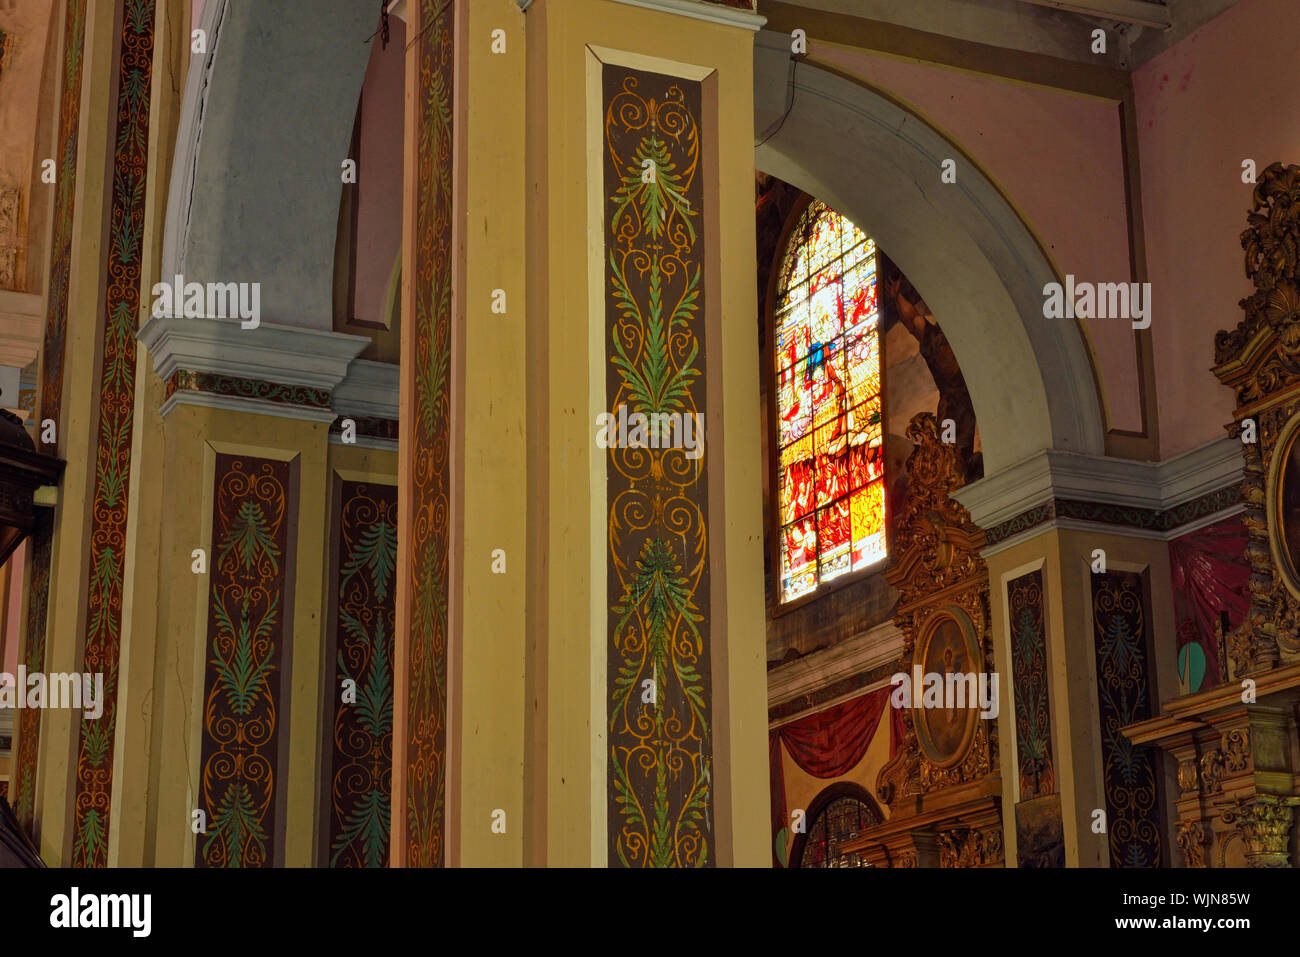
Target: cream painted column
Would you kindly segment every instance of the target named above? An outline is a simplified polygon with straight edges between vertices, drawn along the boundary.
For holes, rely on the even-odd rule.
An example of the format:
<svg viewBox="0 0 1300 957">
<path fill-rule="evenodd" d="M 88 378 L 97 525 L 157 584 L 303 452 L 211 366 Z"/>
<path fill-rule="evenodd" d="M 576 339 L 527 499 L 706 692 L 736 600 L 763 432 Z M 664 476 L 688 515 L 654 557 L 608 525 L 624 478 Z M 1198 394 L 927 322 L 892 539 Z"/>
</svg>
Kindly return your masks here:
<svg viewBox="0 0 1300 957">
<path fill-rule="evenodd" d="M 129 511 L 124 580 L 118 702 L 108 840 L 108 866 L 142 866 L 152 863 L 148 815 L 156 797 L 149 789 L 154 714 L 158 699 L 155 695 L 155 655 L 158 642 L 160 589 L 179 579 L 191 585 L 188 558 L 181 568 L 163 568 L 159 560 L 165 514 L 163 484 L 159 479 L 164 470 L 163 424 L 158 411 L 164 400 L 164 383 L 153 375 L 148 351 L 137 349 L 136 382 Z M 141 277 L 141 324 L 150 317 L 152 285 L 160 279 L 163 238 L 175 141 L 181 106 L 181 92 L 172 78 L 185 76 L 190 57 L 189 4 L 163 0 L 155 8 L 154 42 L 147 182 Z"/>
<path fill-rule="evenodd" d="M 708 647 L 712 672 L 712 799 L 715 842 L 709 861 L 722 865 L 766 866 L 770 861 L 768 808 L 759 397 L 754 260 L 752 82 L 754 33 L 762 19 L 733 8 L 672 0 L 536 0 L 524 15 L 528 49 L 528 357 L 529 435 L 528 794 L 533 810 L 528 862 L 573 866 L 606 866 L 609 862 L 608 700 L 606 674 L 609 646 L 607 453 L 595 444 L 596 416 L 607 408 L 605 197 L 601 68 L 607 63 L 701 82 L 704 105 L 700 122 L 705 213 L 702 228 L 706 298 L 708 527 L 711 593 Z"/>
<path fill-rule="evenodd" d="M 90 507 L 97 440 L 98 394 L 85 384 L 98 381 L 99 331 L 104 291 L 102 281 L 108 176 L 114 141 L 117 56 L 116 12 L 114 0 L 87 0 L 82 75 L 75 208 L 72 237 L 61 413 L 57 423 L 57 455 L 67 461 L 55 515 L 50 577 L 45 672 L 81 672 L 81 654 L 86 616 L 85 599 L 89 568 Z M 79 712 L 48 708 L 42 712 L 36 794 L 36 815 L 41 856 L 49 865 L 66 865 L 71 857 L 71 825 Z"/>
<path fill-rule="evenodd" d="M 213 529 L 215 456 L 235 454 L 291 464 L 288 513 L 290 553 L 282 557 L 286 567 L 281 667 L 289 672 L 283 682 L 277 673 L 275 814 L 261 822 L 275 844 L 277 866 L 312 866 L 319 841 L 322 762 L 326 578 L 329 565 L 331 457 L 328 430 L 336 415 L 331 409 L 294 403 L 301 393 L 330 392 L 343 381 L 350 363 L 366 344 L 365 338 L 262 323 L 256 330 L 243 331 L 236 320 L 204 319 L 152 319 L 139 334 L 152 359 L 151 377 L 174 383 L 193 376 L 193 387 L 173 386 L 161 408 L 164 456 L 158 480 L 163 488 L 157 644 L 153 676 L 153 721 L 145 857 L 154 866 L 193 866 L 197 839 L 191 828 L 192 812 L 200 806 L 206 670 L 211 656 L 208 637 L 213 574 L 217 559 Z M 222 393 L 213 380 L 233 380 L 242 374 L 248 394 L 260 385 L 270 400 Z M 206 550 L 207 572 L 196 574 L 192 567 L 194 548 Z"/>
<path fill-rule="evenodd" d="M 456 157 L 453 201 L 456 260 L 453 283 L 453 502 L 451 541 L 448 758 L 448 863 L 453 866 L 522 866 L 529 827 L 525 794 L 525 646 L 527 626 L 527 509 L 531 484 L 527 458 L 526 336 L 529 318 L 525 209 L 529 179 L 525 116 L 526 20 L 514 0 L 478 0 L 457 4 Z"/>
</svg>

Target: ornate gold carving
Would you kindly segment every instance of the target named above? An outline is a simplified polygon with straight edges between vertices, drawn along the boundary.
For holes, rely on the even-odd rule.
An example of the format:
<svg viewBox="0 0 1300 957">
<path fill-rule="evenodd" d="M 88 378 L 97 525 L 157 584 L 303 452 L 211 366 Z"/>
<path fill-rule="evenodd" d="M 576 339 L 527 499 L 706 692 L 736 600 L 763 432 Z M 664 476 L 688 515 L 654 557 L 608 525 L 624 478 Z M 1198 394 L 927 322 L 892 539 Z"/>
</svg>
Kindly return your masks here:
<svg viewBox="0 0 1300 957">
<path fill-rule="evenodd" d="M 1250 731 L 1247 727 L 1229 731 L 1223 738 L 1224 766 L 1226 771 L 1235 773 L 1248 770 L 1252 759 Z"/>
<path fill-rule="evenodd" d="M 1220 803 L 1222 822 L 1227 825 L 1234 825 L 1244 844 L 1247 864 L 1253 867 L 1291 867 L 1288 853 L 1290 830 L 1293 819 L 1293 808 L 1300 804 L 1300 797 L 1290 797 L 1256 793 L 1253 797 L 1244 797 Z"/>
<path fill-rule="evenodd" d="M 1222 791 L 1221 779 L 1224 768 L 1223 753 L 1217 749 L 1202 755 L 1200 763 L 1200 778 L 1204 793 L 1210 794 Z"/>
<path fill-rule="evenodd" d="M 1003 841 L 1000 827 L 980 829 L 968 828 L 942 832 L 937 835 L 940 867 L 979 867 L 1003 862 Z"/>
<path fill-rule="evenodd" d="M 1184 792 L 1196 791 L 1199 785 L 1199 775 L 1195 759 L 1188 758 L 1178 764 L 1177 778 L 1180 789 Z"/>
<path fill-rule="evenodd" d="M 993 652 L 989 626 L 987 567 L 978 553 L 984 542 L 983 532 L 973 523 L 968 512 L 950 494 L 965 484 L 965 468 L 955 446 L 942 442 L 935 415 L 921 412 L 911 420 L 906 433 L 916 446 L 907 460 L 908 492 L 891 549 L 891 563 L 885 576 L 901 595 L 895 621 L 905 637 L 897 671 L 909 675 L 917 661 L 917 640 L 940 618 L 969 619 L 980 661 L 969 663 L 973 671 L 992 671 Z M 904 745 L 877 778 L 877 795 L 890 806 L 902 799 L 985 777 L 996 770 L 998 755 L 995 729 L 992 721 L 979 719 L 963 750 L 942 762 L 924 752 L 919 743 L 913 711 L 903 711 Z"/>
<path fill-rule="evenodd" d="M 1215 335 L 1216 376 L 1235 391 L 1238 404 L 1237 419 L 1255 418 L 1258 441 L 1243 443 L 1244 467 L 1242 492 L 1248 541 L 1244 555 L 1253 569 L 1248 585 L 1252 602 L 1244 622 L 1226 638 L 1235 678 L 1258 674 L 1281 664 L 1281 652 L 1300 653 L 1300 602 L 1284 583 L 1270 546 L 1269 475 L 1281 476 L 1281 471 L 1271 468 L 1274 455 L 1287 453 L 1278 447 L 1279 435 L 1300 404 L 1285 395 L 1300 379 L 1300 166 L 1273 163 L 1260 174 L 1253 195 L 1253 205 L 1240 241 L 1245 252 L 1245 273 L 1254 283 L 1255 293 L 1239 302 L 1245 315 L 1235 328 Z M 1233 425 L 1228 432 L 1239 436 L 1241 425 Z M 1291 584 L 1300 594 L 1300 581 Z"/>
<path fill-rule="evenodd" d="M 1176 841 L 1184 856 L 1184 865 L 1189 868 L 1206 868 L 1205 849 L 1209 841 L 1204 824 L 1199 821 L 1180 821 L 1177 825 L 1177 834 Z"/>
</svg>

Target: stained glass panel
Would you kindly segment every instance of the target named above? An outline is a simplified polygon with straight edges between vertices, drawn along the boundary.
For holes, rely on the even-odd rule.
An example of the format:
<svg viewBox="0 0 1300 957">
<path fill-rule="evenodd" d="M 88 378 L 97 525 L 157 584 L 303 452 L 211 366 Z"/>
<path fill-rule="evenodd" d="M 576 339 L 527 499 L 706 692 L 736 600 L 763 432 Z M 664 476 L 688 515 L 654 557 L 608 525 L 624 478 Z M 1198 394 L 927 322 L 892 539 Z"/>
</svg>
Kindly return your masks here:
<svg viewBox="0 0 1300 957">
<path fill-rule="evenodd" d="M 797 862 L 799 868 L 821 868 L 870 866 L 855 853 L 846 853 L 841 850 L 841 845 L 880 823 L 880 816 L 871 806 L 851 795 L 833 799 L 816 816 L 809 828 L 807 839 Z"/>
<path fill-rule="evenodd" d="M 886 557 L 881 412 L 881 375 L 875 245 L 858 227 L 818 201 L 810 204 L 793 233 L 781 274 L 776 342 L 779 461 L 778 494 L 781 523 L 782 601 L 789 601 L 846 572 L 869 566 Z"/>
</svg>

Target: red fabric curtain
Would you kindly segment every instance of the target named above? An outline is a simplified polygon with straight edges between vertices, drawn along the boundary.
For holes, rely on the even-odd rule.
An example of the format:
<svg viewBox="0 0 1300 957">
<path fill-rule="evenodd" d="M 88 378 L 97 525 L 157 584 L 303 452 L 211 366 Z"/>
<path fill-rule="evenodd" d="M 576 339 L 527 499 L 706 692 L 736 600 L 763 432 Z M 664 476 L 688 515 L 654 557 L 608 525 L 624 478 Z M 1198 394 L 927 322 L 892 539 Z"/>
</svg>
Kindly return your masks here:
<svg viewBox="0 0 1300 957">
<path fill-rule="evenodd" d="M 894 687 L 886 686 L 798 720 L 770 732 L 769 743 L 770 780 L 774 865 L 781 866 L 776 854 L 776 839 L 782 829 L 788 826 L 780 745 L 782 741 L 798 767 L 817 778 L 835 778 L 847 773 L 861 761 L 873 739 L 883 711 Z M 903 733 L 901 709 L 893 709 L 890 725 L 890 757 L 894 756 Z"/>
</svg>

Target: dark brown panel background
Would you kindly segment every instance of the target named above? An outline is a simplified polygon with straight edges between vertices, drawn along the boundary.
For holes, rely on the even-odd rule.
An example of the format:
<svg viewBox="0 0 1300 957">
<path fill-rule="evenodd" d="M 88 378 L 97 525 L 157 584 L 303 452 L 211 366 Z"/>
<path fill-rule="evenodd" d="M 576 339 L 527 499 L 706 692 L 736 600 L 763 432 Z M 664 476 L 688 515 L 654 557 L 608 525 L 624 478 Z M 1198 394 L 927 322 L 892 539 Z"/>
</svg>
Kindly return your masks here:
<svg viewBox="0 0 1300 957">
<path fill-rule="evenodd" d="M 199 809 L 206 813 L 206 832 L 196 836 L 196 867 L 267 867 L 276 865 L 281 846 L 277 808 L 282 798 L 280 741 L 284 703 L 282 684 L 289 597 L 286 591 L 292 544 L 288 521 L 295 506 L 291 463 L 223 454 L 216 457 L 211 548 L 209 552 L 210 595 L 204 688 Z"/>
<path fill-rule="evenodd" d="M 684 448 L 618 446 L 608 449 L 609 753 L 609 859 L 611 866 L 646 867 L 706 866 L 713 863 L 709 643 L 709 593 L 705 457 L 688 458 Z M 606 65 L 603 74 L 604 205 L 607 386 L 608 413 L 637 414 L 705 415 L 704 230 L 700 132 L 701 87 L 677 78 Z M 684 444 L 682 433 L 649 439 L 647 445 Z"/>
</svg>

